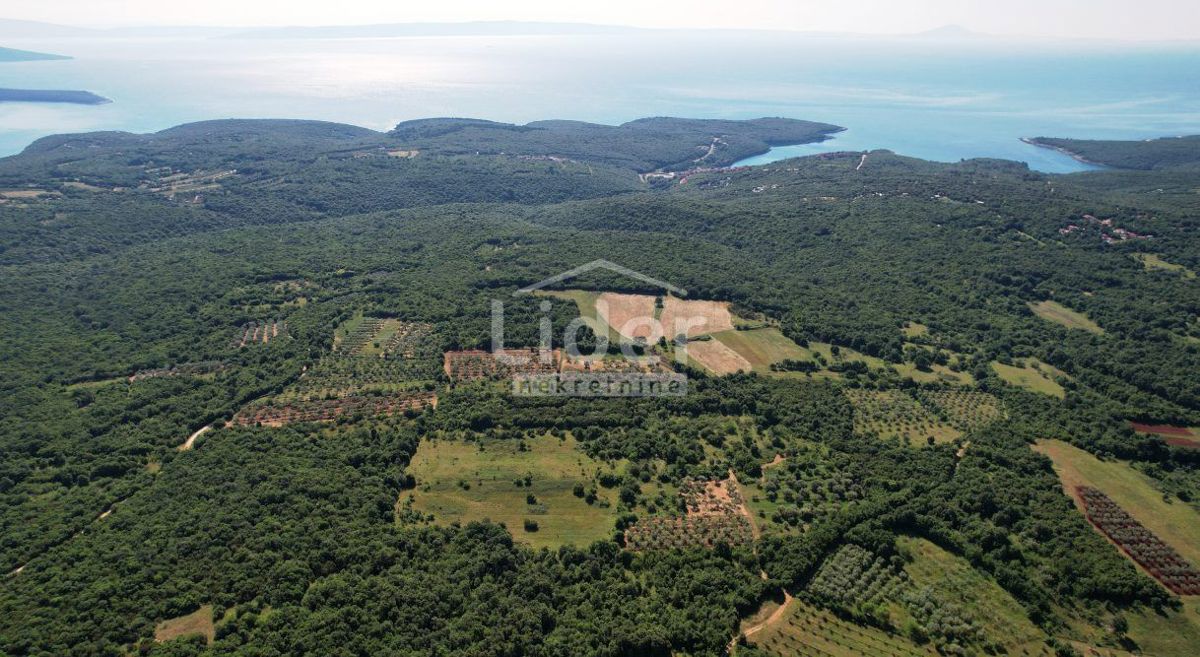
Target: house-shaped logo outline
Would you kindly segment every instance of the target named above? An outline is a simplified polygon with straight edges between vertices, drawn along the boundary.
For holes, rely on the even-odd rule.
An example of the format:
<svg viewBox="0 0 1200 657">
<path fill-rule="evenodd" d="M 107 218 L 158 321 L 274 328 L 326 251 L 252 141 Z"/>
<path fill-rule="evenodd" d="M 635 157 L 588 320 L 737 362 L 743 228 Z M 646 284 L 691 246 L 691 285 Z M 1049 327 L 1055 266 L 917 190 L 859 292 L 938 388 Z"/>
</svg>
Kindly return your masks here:
<svg viewBox="0 0 1200 657">
<path fill-rule="evenodd" d="M 687 290 L 673 285 L 669 283 L 643 274 L 605 259 L 598 259 L 522 288 L 513 293 L 513 296 L 526 295 L 550 286 L 576 277 L 597 269 L 605 269 L 656 287 L 662 288 L 679 297 L 687 296 Z"/>
</svg>

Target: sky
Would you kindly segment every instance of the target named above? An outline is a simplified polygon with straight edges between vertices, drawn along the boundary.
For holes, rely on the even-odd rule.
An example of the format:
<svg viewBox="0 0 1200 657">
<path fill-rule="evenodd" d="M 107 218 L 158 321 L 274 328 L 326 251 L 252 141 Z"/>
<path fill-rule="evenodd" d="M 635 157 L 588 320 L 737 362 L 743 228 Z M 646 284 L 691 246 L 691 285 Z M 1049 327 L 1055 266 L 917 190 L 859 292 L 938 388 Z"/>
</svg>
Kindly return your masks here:
<svg viewBox="0 0 1200 657">
<path fill-rule="evenodd" d="M 1149 40 L 1200 39 L 1200 0 L 657 0 L 437 0 L 433 2 L 410 0 L 206 0 L 202 2 L 165 2 L 161 0 L 41 0 L 0 7 L 0 18 L 33 20 L 89 27 L 143 25 L 265 26 L 272 25 L 341 25 L 378 23 L 498 20 L 576 22 L 661 28 L 753 28 L 888 34 L 920 32 L 953 23 L 984 34 Z"/>
</svg>

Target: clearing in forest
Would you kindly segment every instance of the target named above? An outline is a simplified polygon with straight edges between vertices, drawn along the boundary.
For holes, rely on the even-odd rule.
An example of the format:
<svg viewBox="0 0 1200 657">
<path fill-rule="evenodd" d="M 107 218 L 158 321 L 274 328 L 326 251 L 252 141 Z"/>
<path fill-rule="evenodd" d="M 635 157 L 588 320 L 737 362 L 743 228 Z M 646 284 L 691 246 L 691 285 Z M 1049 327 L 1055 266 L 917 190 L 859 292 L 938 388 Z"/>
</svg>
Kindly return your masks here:
<svg viewBox="0 0 1200 657">
<path fill-rule="evenodd" d="M 803 361 L 811 359 L 811 352 L 803 348 L 787 337 L 778 328 L 767 327 L 754 329 L 721 331 L 713 334 L 713 339 L 722 343 L 733 350 L 748 362 L 753 371 L 769 374 L 772 365 L 786 360 Z"/>
<path fill-rule="evenodd" d="M 948 423 L 941 420 L 905 392 L 898 390 L 873 390 L 854 388 L 847 388 L 844 392 L 854 408 L 854 427 L 856 432 L 873 433 L 882 438 L 898 437 L 915 446 L 928 444 L 931 438 L 934 443 L 952 442 L 962 435 L 960 431 Z"/>
<path fill-rule="evenodd" d="M 156 641 L 163 642 L 188 635 L 203 635 L 210 645 L 215 637 L 215 629 L 213 619 L 213 605 L 204 605 L 193 613 L 160 622 L 156 627 L 154 637 Z"/>
<path fill-rule="evenodd" d="M 648 295 L 628 294 L 605 292 L 595 298 L 596 307 L 595 316 L 605 323 L 626 339 L 633 340 L 641 339 L 649 343 L 656 343 L 663 335 L 661 327 L 654 321 L 657 317 L 656 298 Z"/>
<path fill-rule="evenodd" d="M 1097 488 L 1125 511 L 1178 552 L 1192 564 L 1200 564 L 1200 514 L 1190 505 L 1178 500 L 1167 502 L 1148 477 L 1121 461 L 1101 461 L 1088 452 L 1058 440 L 1044 440 L 1038 442 L 1034 449 L 1052 459 L 1065 491 L 1074 500 L 1080 509 L 1084 508 L 1077 491 L 1078 486 Z"/>
<path fill-rule="evenodd" d="M 990 364 L 992 368 L 1000 378 L 1008 384 L 1055 397 L 1061 399 L 1065 397 L 1065 389 L 1057 382 L 1055 378 L 1067 376 L 1064 372 L 1035 358 L 1029 358 L 1019 361 L 1015 361 L 1013 365 L 1008 365 L 995 361 Z"/>
<path fill-rule="evenodd" d="M 488 440 L 473 442 L 447 439 L 423 440 L 407 469 L 416 479 L 416 488 L 401 495 L 397 508 L 402 509 L 411 497 L 413 510 L 432 515 L 438 524 L 464 523 L 486 519 L 504 523 L 517 540 L 538 548 L 569 544 L 584 545 L 611 538 L 616 516 L 616 491 L 598 487 L 597 480 L 601 472 L 615 472 L 619 464 L 610 465 L 588 457 L 571 437 L 562 439 L 547 435 L 530 440 Z"/>
<path fill-rule="evenodd" d="M 728 302 L 701 300 L 685 300 L 672 296 L 666 296 L 663 300 L 660 322 L 663 330 L 669 340 L 678 333 L 685 332 L 688 338 L 734 329 L 733 317 Z"/>
<path fill-rule="evenodd" d="M 682 516 L 657 515 L 641 519 L 624 532 L 627 549 L 637 551 L 688 548 L 712 548 L 721 542 L 731 546 L 751 544 L 756 537 L 756 529 L 750 516 L 737 481 L 732 473 L 725 480 L 685 480 L 678 491 L 686 511 Z"/>
<path fill-rule="evenodd" d="M 902 636 L 874 628 L 862 626 L 843 620 L 830 611 L 820 609 L 799 599 L 795 599 L 779 622 L 770 624 L 749 639 L 749 643 L 775 655 L 820 655 L 824 657 L 861 657 L 865 656 L 924 657 L 938 655 L 931 646 L 919 646 Z"/>
<path fill-rule="evenodd" d="M 730 374 L 740 372 L 751 372 L 752 364 L 740 354 L 718 339 L 708 339 L 706 340 L 696 340 L 688 342 L 686 347 L 688 359 L 698 363 L 708 370 L 718 375 Z"/>
<path fill-rule="evenodd" d="M 962 390 L 923 390 L 917 393 L 921 403 L 928 408 L 937 412 L 946 421 L 956 428 L 964 432 L 980 428 L 1007 418 L 1008 414 L 1003 403 L 993 395 L 985 392 Z"/>
<path fill-rule="evenodd" d="M 1054 301 L 1046 300 L 1036 303 L 1028 303 L 1029 307 L 1035 314 L 1043 319 L 1056 323 L 1071 329 L 1080 329 L 1096 334 L 1104 334 L 1103 329 L 1097 324 L 1082 313 L 1073 310 Z"/>
<path fill-rule="evenodd" d="M 1029 655 L 1053 655 L 1046 645 L 1047 636 L 1031 621 L 1021 605 L 991 578 L 972 567 L 967 561 L 922 538 L 900 537 L 897 542 L 900 549 L 912 558 L 904 567 L 912 584 L 918 588 L 928 586 L 947 602 L 957 607 L 963 615 L 976 623 L 988 640 L 1007 649 L 1008 654 Z"/>
<path fill-rule="evenodd" d="M 1157 254 L 1147 253 L 1138 253 L 1133 256 L 1141 262 L 1147 271 L 1168 271 L 1182 274 L 1184 278 L 1191 279 L 1196 279 L 1196 273 L 1182 265 L 1166 261 Z"/>
</svg>

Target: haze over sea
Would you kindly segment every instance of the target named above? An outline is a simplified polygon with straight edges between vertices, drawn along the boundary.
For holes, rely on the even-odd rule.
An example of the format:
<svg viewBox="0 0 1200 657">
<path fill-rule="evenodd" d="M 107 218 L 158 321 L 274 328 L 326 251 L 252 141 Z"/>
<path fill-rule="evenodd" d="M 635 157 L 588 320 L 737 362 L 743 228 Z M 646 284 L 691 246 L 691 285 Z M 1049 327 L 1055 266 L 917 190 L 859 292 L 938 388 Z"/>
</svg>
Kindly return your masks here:
<svg viewBox="0 0 1200 657">
<path fill-rule="evenodd" d="M 1064 155 L 1020 143 L 1023 136 L 1135 139 L 1200 133 L 1200 46 L 1117 46 L 1095 42 L 1002 41 L 986 38 L 874 38 L 786 33 L 633 31 L 604 34 L 519 36 L 436 36 L 338 39 L 176 37 L 4 39 L 2 46 L 69 55 L 75 59 L 0 64 L 0 87 L 89 90 L 115 102 L 100 106 L 0 103 L 0 154 L 15 153 L 42 135 L 97 130 L 155 131 L 190 121 L 220 118 L 298 118 L 332 120 L 385 131 L 401 120 L 437 116 L 463 116 L 519 123 L 554 118 L 610 123 L 658 115 L 713 118 L 791 117 L 835 123 L 849 129 L 824 144 L 776 149 L 752 162 L 825 151 L 885 148 L 907 155 L 946 162 L 979 156 L 1020 160 L 1041 171 L 1066 172 L 1087 168 Z"/>
</svg>

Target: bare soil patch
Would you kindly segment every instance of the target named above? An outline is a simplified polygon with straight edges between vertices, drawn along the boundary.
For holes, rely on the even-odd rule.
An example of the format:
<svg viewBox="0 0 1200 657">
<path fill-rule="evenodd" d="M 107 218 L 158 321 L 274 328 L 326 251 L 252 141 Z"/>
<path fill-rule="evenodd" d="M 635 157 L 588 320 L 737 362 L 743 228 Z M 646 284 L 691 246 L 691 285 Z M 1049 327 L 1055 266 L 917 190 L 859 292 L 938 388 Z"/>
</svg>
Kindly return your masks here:
<svg viewBox="0 0 1200 657">
<path fill-rule="evenodd" d="M 668 296 L 664 300 L 661 316 L 661 325 L 665 334 L 673 336 L 686 332 L 688 338 L 734 329 L 733 316 L 729 309 L 728 302 L 697 300 L 684 300 Z"/>
<path fill-rule="evenodd" d="M 747 359 L 720 341 L 713 339 L 711 340 L 694 341 L 687 344 L 687 353 L 689 358 L 699 363 L 711 371 L 719 375 L 729 374 L 743 371 L 748 372 L 752 370 L 752 365 Z"/>
<path fill-rule="evenodd" d="M 640 338 L 651 344 L 663 336 L 660 324 L 654 321 L 655 315 L 655 298 L 648 295 L 625 294 L 605 292 L 596 299 L 597 316 L 627 339 L 635 340 Z"/>
</svg>

